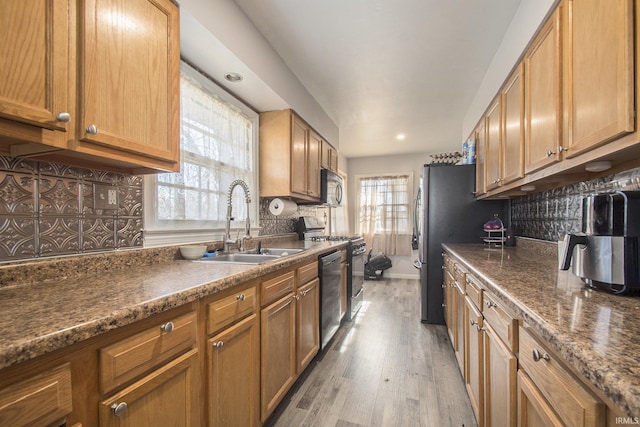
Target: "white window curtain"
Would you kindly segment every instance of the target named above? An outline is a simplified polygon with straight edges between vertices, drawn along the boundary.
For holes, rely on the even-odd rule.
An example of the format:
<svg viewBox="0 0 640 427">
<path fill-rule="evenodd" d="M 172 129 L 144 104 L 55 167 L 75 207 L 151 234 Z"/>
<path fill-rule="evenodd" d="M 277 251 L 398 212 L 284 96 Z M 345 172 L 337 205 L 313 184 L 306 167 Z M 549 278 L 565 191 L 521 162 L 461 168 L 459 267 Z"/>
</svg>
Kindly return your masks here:
<svg viewBox="0 0 640 427">
<path fill-rule="evenodd" d="M 410 217 L 412 174 L 388 174 L 376 176 L 357 176 L 359 192 L 358 222 L 359 232 L 364 238 L 368 247 L 374 249 L 374 253 L 381 251 L 388 255 L 410 256 Z"/>
<path fill-rule="evenodd" d="M 343 201 L 342 206 L 333 208 L 331 208 L 331 234 L 337 236 L 350 236 L 351 234 L 349 229 L 348 214 L 348 199 L 347 189 L 348 187 L 346 174 L 338 170 L 338 175 L 342 177 L 343 181 Z"/>
<path fill-rule="evenodd" d="M 219 239 L 226 222 L 227 195 L 230 184 L 237 179 L 243 179 L 249 186 L 252 202 L 250 216 L 253 225 L 257 225 L 258 200 L 257 187 L 256 148 L 257 114 L 241 104 L 230 95 L 195 70 L 183 63 L 181 67 L 181 172 L 161 174 L 145 178 L 145 195 L 150 194 L 150 203 L 145 204 L 145 246 L 190 241 Z M 247 214 L 244 192 L 237 186 L 233 196 L 234 229 L 243 226 Z"/>
</svg>

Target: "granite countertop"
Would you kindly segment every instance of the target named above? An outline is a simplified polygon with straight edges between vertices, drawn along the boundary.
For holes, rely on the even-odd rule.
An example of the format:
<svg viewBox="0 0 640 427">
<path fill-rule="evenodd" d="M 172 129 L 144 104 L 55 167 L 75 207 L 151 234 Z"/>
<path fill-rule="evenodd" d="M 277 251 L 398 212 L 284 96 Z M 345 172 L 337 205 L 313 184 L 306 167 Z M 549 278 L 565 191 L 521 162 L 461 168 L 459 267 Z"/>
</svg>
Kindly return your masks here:
<svg viewBox="0 0 640 427">
<path fill-rule="evenodd" d="M 470 272 L 482 280 L 501 302 L 544 338 L 550 346 L 563 356 L 565 360 L 630 416 L 640 416 L 640 365 L 637 358 L 640 353 L 640 337 L 637 332 L 640 321 L 640 297 L 615 296 L 604 292 L 589 290 L 571 271 L 558 271 L 556 245 L 544 243 L 533 248 L 518 247 L 499 249 L 489 249 L 480 244 L 443 244 L 444 248 L 459 259 Z"/>
<path fill-rule="evenodd" d="M 27 274 L 24 278 L 25 284 L 9 286 L 0 286 L 0 328 L 3 332 L 0 338 L 0 369 L 28 360 L 117 328 L 199 299 L 307 259 L 316 258 L 321 253 L 345 247 L 347 242 L 315 242 L 295 241 L 269 247 L 301 248 L 305 251 L 259 265 L 233 264 L 202 261 L 191 261 L 176 259 L 149 265 L 139 265 L 135 263 L 113 271 L 63 275 L 51 280 L 39 280 L 29 284 L 29 274 L 35 276 L 59 267 L 60 263 L 31 263 L 7 275 L 7 267 L 3 266 L 1 278 L 6 282 L 17 274 Z M 109 262 L 109 255 L 103 255 L 95 262 Z M 92 257 L 85 257 L 85 264 L 92 261 Z M 69 260 L 62 263 L 68 269 Z"/>
</svg>

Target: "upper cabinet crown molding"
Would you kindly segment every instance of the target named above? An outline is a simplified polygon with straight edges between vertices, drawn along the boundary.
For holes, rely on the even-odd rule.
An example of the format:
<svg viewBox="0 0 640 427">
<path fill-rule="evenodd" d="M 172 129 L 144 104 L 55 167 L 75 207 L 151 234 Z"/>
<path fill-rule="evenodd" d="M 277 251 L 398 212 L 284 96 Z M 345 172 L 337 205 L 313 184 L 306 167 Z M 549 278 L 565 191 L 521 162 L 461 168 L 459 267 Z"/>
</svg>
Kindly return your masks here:
<svg viewBox="0 0 640 427">
<path fill-rule="evenodd" d="M 133 0 L 122 3 L 111 0 L 77 2 L 69 0 L 42 1 L 36 2 L 11 2 L 2 12 L 11 16 L 11 25 L 0 29 L 0 37 L 10 41 L 8 52 L 0 61 L 13 66 L 0 67 L 0 152 L 14 156 L 26 156 L 68 164 L 113 170 L 125 173 L 143 173 L 179 170 L 179 106 L 180 102 L 179 39 L 179 8 L 169 0 Z"/>
</svg>

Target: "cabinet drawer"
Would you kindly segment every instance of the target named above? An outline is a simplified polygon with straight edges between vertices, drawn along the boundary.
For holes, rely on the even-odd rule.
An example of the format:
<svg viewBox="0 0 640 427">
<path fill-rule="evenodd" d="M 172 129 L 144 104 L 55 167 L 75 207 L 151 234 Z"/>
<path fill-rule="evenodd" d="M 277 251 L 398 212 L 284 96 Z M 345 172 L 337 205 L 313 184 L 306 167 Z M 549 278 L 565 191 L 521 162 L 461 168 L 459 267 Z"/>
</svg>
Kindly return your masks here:
<svg viewBox="0 0 640 427">
<path fill-rule="evenodd" d="M 546 346 L 532 336 L 525 328 L 521 327 L 519 333 L 519 343 L 520 347 L 519 360 L 520 366 L 526 373 L 567 426 L 593 427 L 606 425 L 606 406 L 581 383 Z"/>
<path fill-rule="evenodd" d="M 466 275 L 466 292 L 470 300 L 481 310 L 482 308 L 483 294 L 483 290 L 481 284 L 477 281 L 470 275 Z"/>
<path fill-rule="evenodd" d="M 197 332 L 196 312 L 192 312 L 167 322 L 160 323 L 146 330 L 100 350 L 100 387 L 103 394 L 107 393 L 146 372 L 158 366 L 195 345 Z"/>
<path fill-rule="evenodd" d="M 499 337 L 512 352 L 517 353 L 518 351 L 518 320 L 509 314 L 496 302 L 494 297 L 485 291 L 483 295 L 484 306 L 482 306 L 482 311 L 485 318 Z"/>
<path fill-rule="evenodd" d="M 452 274 L 459 288 L 466 292 L 466 270 L 457 263 L 453 261 L 453 265 Z"/>
<path fill-rule="evenodd" d="M 298 273 L 298 285 L 304 284 L 312 280 L 318 276 L 318 261 L 313 262 L 308 264 L 297 269 Z"/>
<path fill-rule="evenodd" d="M 267 305 L 288 293 L 293 293 L 295 282 L 295 271 L 291 271 L 269 280 L 263 281 L 261 284 L 261 305 L 263 306 Z"/>
<path fill-rule="evenodd" d="M 48 425 L 61 420 L 72 411 L 72 394 L 71 375 L 69 363 L 28 378 L 23 381 L 8 387 L 0 391 L 0 426 Z"/>
<path fill-rule="evenodd" d="M 235 321 L 240 319 L 252 313 L 257 311 L 258 306 L 257 295 L 257 288 L 254 286 L 234 293 L 234 294 L 216 301 L 207 304 L 207 334 L 212 334 L 229 325 Z"/>
</svg>

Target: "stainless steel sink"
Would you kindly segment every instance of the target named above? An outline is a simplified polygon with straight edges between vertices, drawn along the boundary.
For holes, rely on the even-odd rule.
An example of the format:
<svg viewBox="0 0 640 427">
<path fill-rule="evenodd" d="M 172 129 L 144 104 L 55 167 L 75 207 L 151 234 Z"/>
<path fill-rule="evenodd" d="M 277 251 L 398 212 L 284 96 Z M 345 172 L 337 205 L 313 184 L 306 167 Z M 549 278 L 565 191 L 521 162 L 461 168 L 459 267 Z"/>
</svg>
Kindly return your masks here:
<svg viewBox="0 0 640 427">
<path fill-rule="evenodd" d="M 202 262 L 219 262 L 241 264 L 260 264 L 274 260 L 282 258 L 281 256 L 277 255 L 264 254 L 236 253 L 228 253 L 226 254 L 220 254 L 214 257 L 201 258 L 197 261 Z"/>
<path fill-rule="evenodd" d="M 295 249 L 291 248 L 262 248 L 261 253 L 265 255 L 272 255 L 283 256 L 295 254 L 302 252 L 305 249 L 298 249 L 300 248 Z"/>
</svg>

